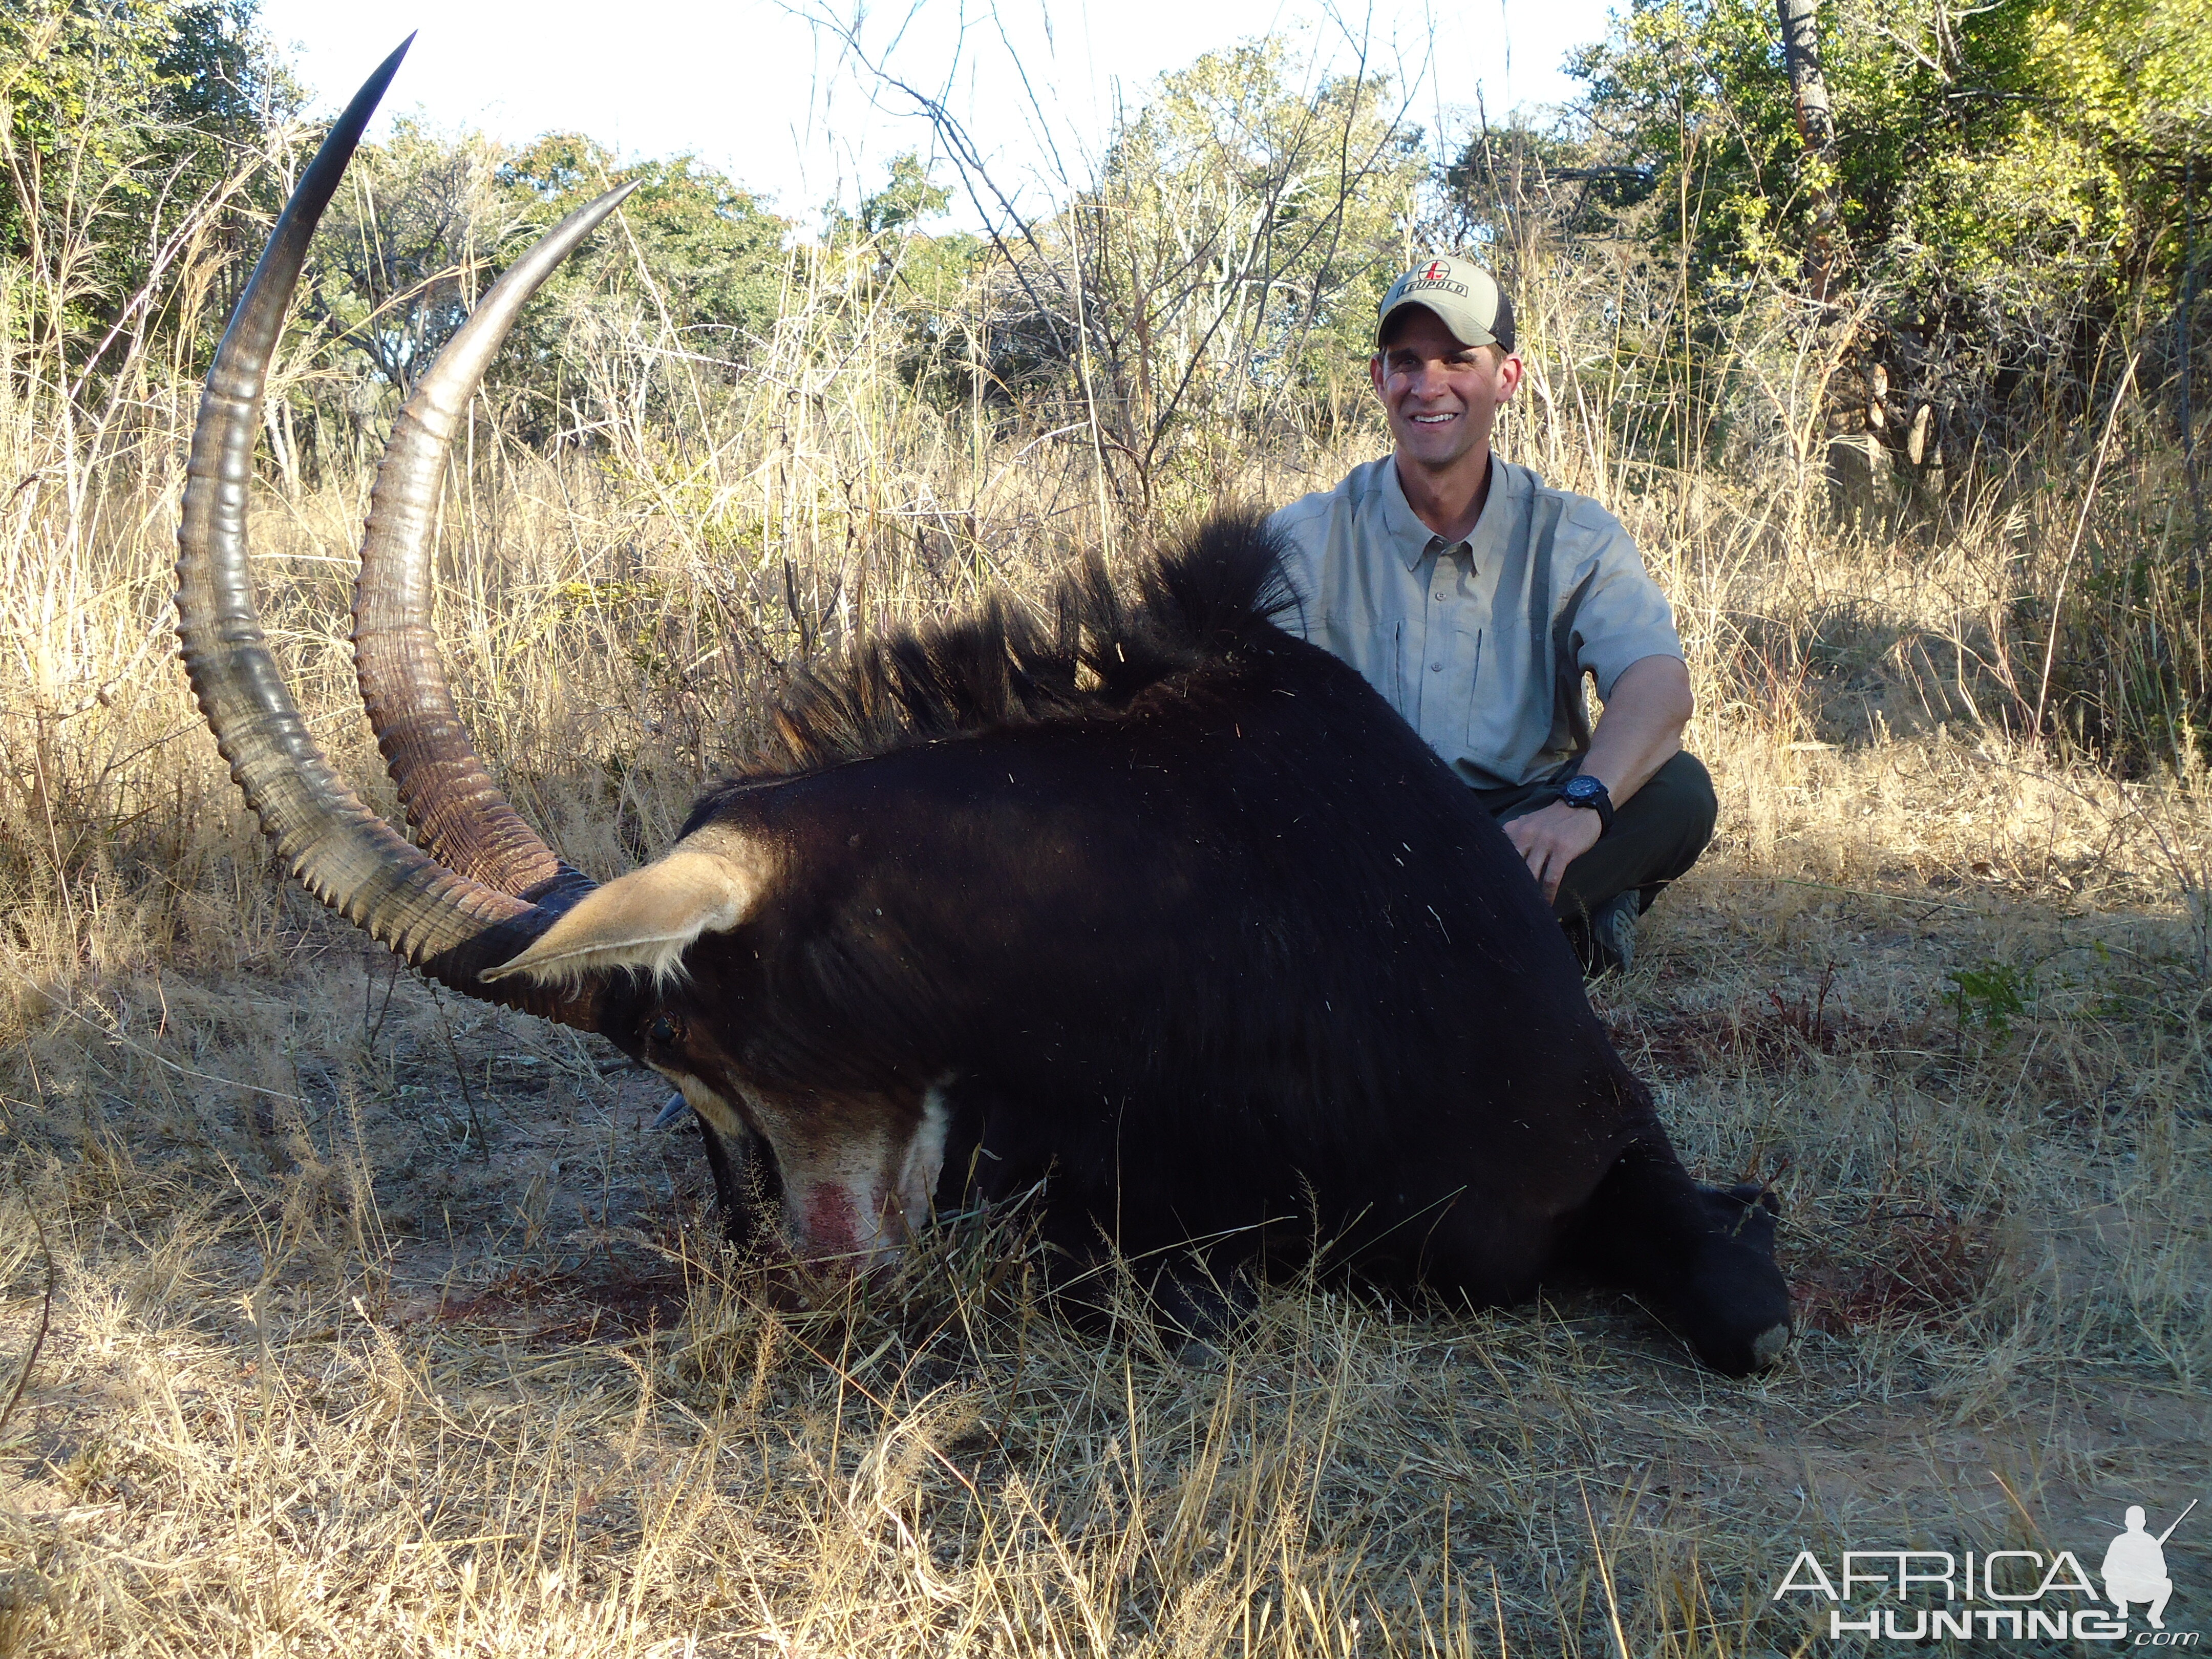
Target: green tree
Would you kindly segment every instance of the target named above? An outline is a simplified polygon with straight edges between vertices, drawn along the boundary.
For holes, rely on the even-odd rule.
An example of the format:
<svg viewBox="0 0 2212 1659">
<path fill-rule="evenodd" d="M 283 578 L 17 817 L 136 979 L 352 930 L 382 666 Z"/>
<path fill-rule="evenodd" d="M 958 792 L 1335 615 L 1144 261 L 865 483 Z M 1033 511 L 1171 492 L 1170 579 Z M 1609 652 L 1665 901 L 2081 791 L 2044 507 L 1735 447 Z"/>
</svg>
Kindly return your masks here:
<svg viewBox="0 0 2212 1659">
<path fill-rule="evenodd" d="M 875 238 L 909 229 L 918 229 L 924 222 L 944 216 L 952 198 L 949 189 L 934 183 L 925 163 L 915 151 L 908 151 L 892 158 L 884 185 L 864 200 L 853 228 L 864 237 Z M 832 211 L 833 222 L 842 216 Z"/>
<path fill-rule="evenodd" d="M 0 258 L 8 266 L 7 329 L 46 369 L 78 386 L 126 361 L 153 331 L 178 324 L 172 303 L 194 255 L 252 238 L 253 222 L 267 211 L 270 186 L 250 177 L 273 133 L 298 106 L 299 94 L 259 29 L 256 0 L 33 0 L 0 9 L 0 146 L 9 186 L 0 197 Z"/>
<path fill-rule="evenodd" d="M 859 309 L 890 313 L 889 325 L 899 338 L 896 362 L 901 382 L 941 407 L 963 406 L 977 392 L 976 371 L 984 349 L 976 324 L 973 286 L 984 261 L 984 243 L 972 233 L 932 231 L 925 227 L 945 216 L 952 200 L 950 189 L 937 183 L 920 154 L 908 150 L 891 158 L 882 185 L 864 197 L 854 213 L 833 204 L 824 213 L 823 237 L 813 254 L 818 272 L 839 272 Z"/>
<path fill-rule="evenodd" d="M 2190 158 L 2212 153 L 2212 39 L 2199 0 L 2010 0 L 1955 9 L 1935 0 L 1829 0 L 1820 14 L 1820 51 L 1835 120 L 1832 161 L 1808 149 L 1799 135 L 1776 11 L 1768 0 L 1636 0 L 1607 38 L 1577 59 L 1596 133 L 1623 159 L 1654 170 L 1658 208 L 1646 222 L 1655 243 L 1686 252 L 1693 275 L 1715 295 L 1762 279 L 1791 282 L 1801 269 L 1824 196 L 1835 199 L 1847 280 L 1891 285 L 1923 313 L 1947 313 L 1987 332 L 2042 331 L 2084 304 L 2109 316 L 2128 295 L 2168 300 L 2179 276 L 2181 197 Z"/>
<path fill-rule="evenodd" d="M 568 289 L 587 287 L 646 300 L 665 313 L 667 323 L 709 356 L 737 362 L 774 328 L 788 264 L 784 244 L 793 227 L 737 183 L 689 155 L 624 163 L 598 143 L 578 134 L 550 134 L 507 155 L 498 171 L 499 183 L 539 222 L 549 224 L 609 188 L 641 180 L 623 210 L 627 235 L 601 235 L 570 262 L 561 280 Z"/>
<path fill-rule="evenodd" d="M 518 322 L 487 385 L 520 436 L 537 441 L 574 425 L 579 401 L 605 404 L 617 392 L 605 376 L 671 362 L 726 380 L 775 329 L 788 263 L 783 242 L 790 226 L 736 183 L 688 155 L 626 163 L 586 136 L 556 132 L 511 149 L 472 132 L 446 133 L 403 118 L 386 143 L 363 147 L 325 220 L 299 316 L 335 338 L 352 362 L 350 401 L 357 416 L 387 401 L 383 387 L 404 393 L 458 328 L 485 288 L 545 229 L 608 189 L 638 182 L 619 216 L 555 272 Z M 618 394 L 632 408 L 665 397 L 671 377 L 652 372 Z"/>
<path fill-rule="evenodd" d="M 1152 100 L 1114 135 L 1100 179 L 1049 228 L 1021 283 L 1030 306 L 1002 331 L 1039 361 L 1073 367 L 1081 409 L 1103 411 L 1112 464 L 1149 500 L 1161 465 L 1173 454 L 1202 471 L 1207 454 L 1245 443 L 1270 419 L 1334 416 L 1346 391 L 1363 385 L 1372 318 L 1383 288 L 1404 264 L 1427 173 L 1419 142 L 1385 76 L 1356 73 L 1304 88 L 1285 43 L 1272 38 L 1213 53 L 1162 78 Z"/>
<path fill-rule="evenodd" d="M 326 210 L 295 317 L 300 324 L 317 326 L 359 358 L 360 372 L 404 393 L 449 338 L 501 264 L 526 246 L 535 216 L 501 181 L 504 151 L 478 134 L 444 132 L 403 116 L 386 143 L 362 146 L 349 169 L 347 183 Z"/>
</svg>

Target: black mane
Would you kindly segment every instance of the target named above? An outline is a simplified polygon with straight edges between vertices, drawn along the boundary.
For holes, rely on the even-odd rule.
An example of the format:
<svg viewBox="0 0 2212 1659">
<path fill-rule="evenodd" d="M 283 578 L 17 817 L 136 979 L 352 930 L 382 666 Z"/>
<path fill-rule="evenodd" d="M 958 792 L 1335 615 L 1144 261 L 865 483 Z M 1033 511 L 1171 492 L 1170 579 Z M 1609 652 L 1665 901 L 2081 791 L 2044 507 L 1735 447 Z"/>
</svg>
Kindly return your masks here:
<svg viewBox="0 0 2212 1659">
<path fill-rule="evenodd" d="M 842 665 L 804 674 L 783 695 L 753 775 L 799 773 L 988 729 L 1118 717 L 1144 691 L 1221 659 L 1297 603 L 1280 568 L 1281 544 L 1256 515 L 1217 517 L 1143 563 L 1126 598 L 1095 553 L 1059 580 L 1046 602 L 1048 622 L 1013 612 L 994 594 L 976 616 L 909 629 L 859 647 Z"/>
</svg>

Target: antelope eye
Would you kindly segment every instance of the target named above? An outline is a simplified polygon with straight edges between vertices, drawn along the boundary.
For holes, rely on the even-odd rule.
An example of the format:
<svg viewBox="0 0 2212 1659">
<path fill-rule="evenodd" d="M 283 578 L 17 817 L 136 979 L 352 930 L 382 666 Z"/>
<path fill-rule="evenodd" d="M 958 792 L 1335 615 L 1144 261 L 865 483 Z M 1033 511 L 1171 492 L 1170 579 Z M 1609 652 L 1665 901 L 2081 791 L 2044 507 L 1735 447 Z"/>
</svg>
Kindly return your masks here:
<svg viewBox="0 0 2212 1659">
<path fill-rule="evenodd" d="M 659 1048 L 672 1048 L 680 1042 L 683 1033 L 680 1024 L 665 1012 L 655 1015 L 647 1026 L 645 1035 L 649 1043 Z"/>
</svg>

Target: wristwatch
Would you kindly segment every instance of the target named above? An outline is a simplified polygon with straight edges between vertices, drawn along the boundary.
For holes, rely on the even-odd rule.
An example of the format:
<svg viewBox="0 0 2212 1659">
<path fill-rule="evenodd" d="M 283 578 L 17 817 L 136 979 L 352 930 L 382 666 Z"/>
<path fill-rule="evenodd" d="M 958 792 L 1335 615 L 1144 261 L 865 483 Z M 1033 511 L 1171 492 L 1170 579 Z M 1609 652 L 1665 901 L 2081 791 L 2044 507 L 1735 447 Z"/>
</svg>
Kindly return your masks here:
<svg viewBox="0 0 2212 1659">
<path fill-rule="evenodd" d="M 1578 774 L 1571 777 L 1561 786 L 1559 799 L 1571 807 L 1594 810 L 1599 814 L 1601 836 L 1611 830 L 1614 817 L 1614 807 L 1607 787 L 1602 781 L 1589 775 Z"/>
</svg>

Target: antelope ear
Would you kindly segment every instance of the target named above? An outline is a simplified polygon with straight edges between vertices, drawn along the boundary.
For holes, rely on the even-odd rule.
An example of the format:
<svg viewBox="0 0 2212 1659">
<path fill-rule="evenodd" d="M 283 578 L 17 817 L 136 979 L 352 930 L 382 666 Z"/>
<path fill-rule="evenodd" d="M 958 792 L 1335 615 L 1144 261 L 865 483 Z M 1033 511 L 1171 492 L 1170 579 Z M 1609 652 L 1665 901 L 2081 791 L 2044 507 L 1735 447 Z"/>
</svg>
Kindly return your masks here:
<svg viewBox="0 0 2212 1659">
<path fill-rule="evenodd" d="M 628 969 L 664 981 L 675 975 L 684 951 L 702 933 L 730 931 L 745 918 L 763 885 L 758 872 L 728 852 L 695 843 L 678 845 L 662 858 L 590 892 L 521 954 L 480 975 L 488 983 L 520 974 L 539 984 L 572 983 L 596 973 Z"/>
</svg>

